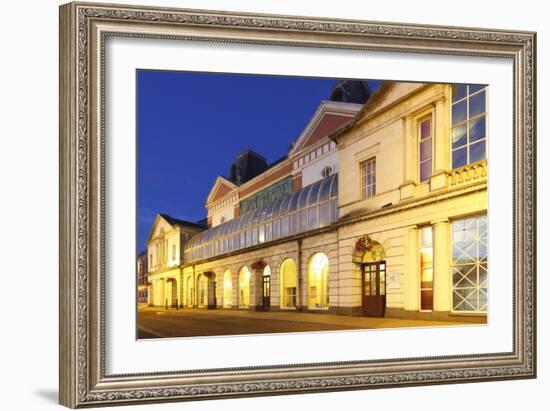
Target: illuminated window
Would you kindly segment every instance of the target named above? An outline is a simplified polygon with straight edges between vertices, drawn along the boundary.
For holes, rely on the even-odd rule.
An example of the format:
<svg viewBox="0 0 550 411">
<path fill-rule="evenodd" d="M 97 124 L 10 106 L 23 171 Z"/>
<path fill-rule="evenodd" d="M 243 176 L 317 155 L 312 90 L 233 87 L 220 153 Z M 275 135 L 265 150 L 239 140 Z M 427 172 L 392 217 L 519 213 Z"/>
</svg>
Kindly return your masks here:
<svg viewBox="0 0 550 411">
<path fill-rule="evenodd" d="M 480 216 L 454 221 L 452 225 L 452 282 L 453 310 L 463 312 L 487 312 L 487 266 L 488 262 L 487 255 L 487 216 Z"/>
<path fill-rule="evenodd" d="M 486 146 L 487 136 L 486 119 L 487 115 L 486 106 L 486 94 L 487 87 L 482 85 L 474 85 L 458 84 L 452 86 L 452 118 L 451 135 L 452 167 L 457 168 L 486 158 Z"/>
<path fill-rule="evenodd" d="M 421 310 L 433 310 L 433 233 L 431 225 L 420 229 L 420 290 Z"/>
<path fill-rule="evenodd" d="M 297 277 L 296 265 L 292 259 L 286 259 L 282 264 L 280 269 L 281 287 L 281 308 L 295 308 L 297 304 L 297 290 L 296 286 L 297 282 L 296 276 Z"/>
<path fill-rule="evenodd" d="M 223 306 L 227 308 L 233 307 L 232 306 L 232 276 L 231 271 L 227 270 L 226 270 L 223 277 Z"/>
<path fill-rule="evenodd" d="M 431 177 L 432 171 L 432 123 L 431 117 L 428 117 L 419 122 L 419 180 L 422 182 L 427 181 Z"/>
<path fill-rule="evenodd" d="M 243 266 L 239 272 L 239 307 L 245 308 L 249 307 L 250 303 L 250 280 L 251 274 L 247 266 Z"/>
<path fill-rule="evenodd" d="M 316 253 L 311 258 L 308 267 L 308 308 L 328 308 L 329 299 L 328 294 L 329 290 L 329 286 L 328 282 L 329 278 L 329 261 L 327 256 L 322 253 Z"/>
<path fill-rule="evenodd" d="M 362 198 L 368 198 L 374 196 L 376 193 L 376 158 L 372 158 L 362 163 L 361 164 L 361 176 Z"/>
<path fill-rule="evenodd" d="M 333 168 L 331 165 L 327 165 L 329 166 L 326 166 L 322 169 L 321 174 L 322 178 L 325 178 L 329 176 L 333 173 Z"/>
</svg>

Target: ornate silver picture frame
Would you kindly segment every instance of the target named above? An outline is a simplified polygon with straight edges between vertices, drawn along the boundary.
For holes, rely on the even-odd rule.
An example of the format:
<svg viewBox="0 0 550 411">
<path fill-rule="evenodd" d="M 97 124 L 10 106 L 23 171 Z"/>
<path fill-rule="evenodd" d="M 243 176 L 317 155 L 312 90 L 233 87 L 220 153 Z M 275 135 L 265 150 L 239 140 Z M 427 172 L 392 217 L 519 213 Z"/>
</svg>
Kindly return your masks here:
<svg viewBox="0 0 550 411">
<path fill-rule="evenodd" d="M 536 33 L 530 32 L 324 19 L 298 17 L 86 3 L 70 3 L 60 7 L 60 345 L 60 403 L 70 408 L 136 403 L 192 400 L 344 390 L 529 378 L 536 377 Z M 513 188 L 513 243 L 506 252 L 513 253 L 513 277 L 512 351 L 442 356 L 256 366 L 162 372 L 145 371 L 134 374 L 107 374 L 106 369 L 106 324 L 105 305 L 106 283 L 106 210 L 110 205 L 106 200 L 105 139 L 106 59 L 105 42 L 114 37 L 244 44 L 267 46 L 326 48 L 417 54 L 499 58 L 513 62 L 513 181 L 502 181 Z"/>
</svg>

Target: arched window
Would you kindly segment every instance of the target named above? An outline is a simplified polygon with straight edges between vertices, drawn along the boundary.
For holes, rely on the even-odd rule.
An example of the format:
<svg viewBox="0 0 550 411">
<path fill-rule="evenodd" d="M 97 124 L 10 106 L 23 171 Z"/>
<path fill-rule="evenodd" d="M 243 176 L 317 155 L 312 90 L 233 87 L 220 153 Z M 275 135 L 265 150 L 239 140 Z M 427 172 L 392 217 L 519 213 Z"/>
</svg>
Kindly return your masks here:
<svg viewBox="0 0 550 411">
<path fill-rule="evenodd" d="M 309 259 L 308 270 L 308 308 L 328 308 L 328 294 L 329 288 L 328 284 L 329 276 L 329 261 L 327 256 L 322 253 L 316 253 Z"/>
<path fill-rule="evenodd" d="M 239 272 L 239 307 L 245 308 L 249 307 L 250 301 L 250 280 L 251 274 L 247 266 L 243 266 Z"/>
<path fill-rule="evenodd" d="M 297 304 L 297 279 L 296 281 L 297 274 L 296 265 L 294 261 L 290 258 L 283 261 L 281 265 L 280 271 L 281 287 L 281 308 L 295 308 Z"/>
<path fill-rule="evenodd" d="M 328 177 L 329 176 L 333 173 L 333 169 L 332 165 L 328 165 L 324 167 L 321 172 L 321 177 L 324 178 Z"/>
<path fill-rule="evenodd" d="M 226 270 L 223 277 L 223 307 L 227 308 L 231 308 L 232 306 L 232 274 L 230 270 Z"/>
</svg>

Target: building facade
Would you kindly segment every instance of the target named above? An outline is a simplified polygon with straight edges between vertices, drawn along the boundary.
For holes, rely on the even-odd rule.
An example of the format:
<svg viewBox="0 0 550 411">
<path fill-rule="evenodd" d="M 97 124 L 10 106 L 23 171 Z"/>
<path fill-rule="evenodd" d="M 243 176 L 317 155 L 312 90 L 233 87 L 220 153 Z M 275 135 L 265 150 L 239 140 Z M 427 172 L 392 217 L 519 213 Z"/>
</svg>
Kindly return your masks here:
<svg viewBox="0 0 550 411">
<path fill-rule="evenodd" d="M 138 254 L 137 263 L 137 300 L 139 305 L 149 304 L 148 291 L 149 286 L 148 279 L 147 250 Z"/>
<path fill-rule="evenodd" d="M 299 311 L 389 317 L 485 322 L 487 314 L 487 132 L 486 87 L 475 85 L 455 85 L 385 82 L 374 92 L 357 90 L 361 82 L 339 83 L 333 92 L 333 100 L 321 102 L 317 111 L 283 160 L 238 179 L 218 177 L 206 201 L 209 229 L 196 228 L 180 239 L 178 259 L 173 261 L 170 270 L 159 271 L 149 259 L 150 303 L 159 306 L 174 304 L 189 308 Z M 159 240 L 154 227 L 148 243 L 149 255 L 157 249 Z M 348 101 L 351 95 L 363 95 L 363 100 Z"/>
</svg>

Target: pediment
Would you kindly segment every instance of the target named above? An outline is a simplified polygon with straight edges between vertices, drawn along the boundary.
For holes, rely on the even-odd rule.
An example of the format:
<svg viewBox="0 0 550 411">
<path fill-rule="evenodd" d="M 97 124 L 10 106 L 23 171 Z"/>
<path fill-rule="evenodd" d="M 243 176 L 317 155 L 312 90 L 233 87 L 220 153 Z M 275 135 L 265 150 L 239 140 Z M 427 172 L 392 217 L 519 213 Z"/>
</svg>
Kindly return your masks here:
<svg viewBox="0 0 550 411">
<path fill-rule="evenodd" d="M 357 112 L 361 109 L 362 105 L 358 104 L 336 102 L 330 101 L 323 101 L 318 107 L 315 113 L 311 118 L 289 153 L 289 157 L 307 149 L 309 147 L 314 145 L 348 123 L 353 120 Z"/>
<path fill-rule="evenodd" d="M 213 202 L 217 201 L 225 196 L 237 187 L 235 184 L 223 177 L 218 176 L 207 198 L 206 202 L 207 204 Z"/>
<path fill-rule="evenodd" d="M 147 239 L 147 241 L 149 241 L 154 238 L 159 237 L 163 231 L 165 232 L 170 230 L 174 227 L 164 218 L 159 214 L 157 214 Z"/>
</svg>

